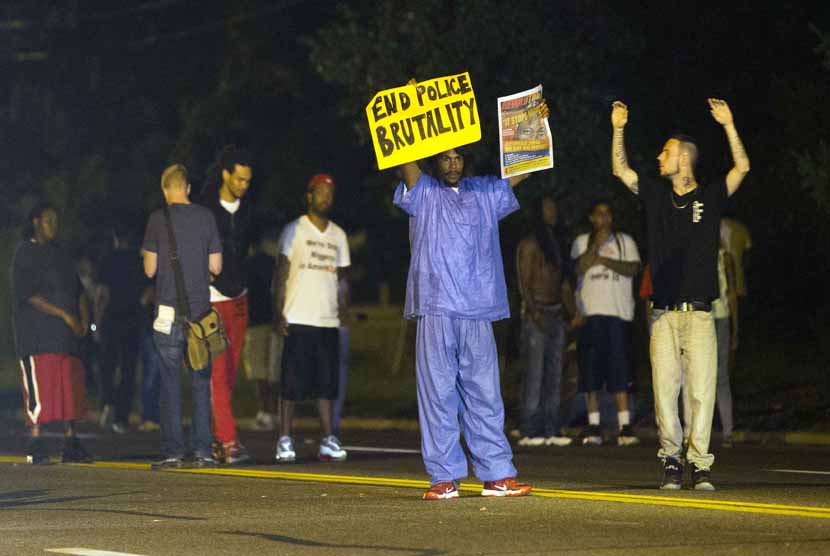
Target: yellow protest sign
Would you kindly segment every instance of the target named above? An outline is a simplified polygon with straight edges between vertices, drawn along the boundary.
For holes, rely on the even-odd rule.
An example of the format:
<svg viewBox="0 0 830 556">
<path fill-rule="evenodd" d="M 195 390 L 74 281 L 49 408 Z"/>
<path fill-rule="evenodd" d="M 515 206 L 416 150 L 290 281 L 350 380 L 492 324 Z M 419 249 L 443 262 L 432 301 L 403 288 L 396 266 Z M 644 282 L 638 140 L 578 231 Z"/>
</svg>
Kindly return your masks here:
<svg viewBox="0 0 830 556">
<path fill-rule="evenodd" d="M 481 140 L 481 131 L 476 102 L 468 71 L 461 74 L 437 78 L 415 84 L 385 90 L 377 93 L 366 107 L 366 111 L 379 169 L 384 169 L 431 156 L 440 152 Z"/>
</svg>

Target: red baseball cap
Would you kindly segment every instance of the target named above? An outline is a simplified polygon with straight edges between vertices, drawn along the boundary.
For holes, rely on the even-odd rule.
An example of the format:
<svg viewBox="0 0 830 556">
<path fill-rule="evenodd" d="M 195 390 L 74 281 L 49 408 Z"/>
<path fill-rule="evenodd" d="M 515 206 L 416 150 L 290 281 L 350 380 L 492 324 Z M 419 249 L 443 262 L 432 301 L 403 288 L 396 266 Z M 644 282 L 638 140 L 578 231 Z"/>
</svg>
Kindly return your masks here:
<svg viewBox="0 0 830 556">
<path fill-rule="evenodd" d="M 335 185 L 334 179 L 329 174 L 321 173 L 313 175 L 308 182 L 307 191 L 311 192 L 319 185 L 326 184 L 330 184 L 333 188 Z"/>
</svg>

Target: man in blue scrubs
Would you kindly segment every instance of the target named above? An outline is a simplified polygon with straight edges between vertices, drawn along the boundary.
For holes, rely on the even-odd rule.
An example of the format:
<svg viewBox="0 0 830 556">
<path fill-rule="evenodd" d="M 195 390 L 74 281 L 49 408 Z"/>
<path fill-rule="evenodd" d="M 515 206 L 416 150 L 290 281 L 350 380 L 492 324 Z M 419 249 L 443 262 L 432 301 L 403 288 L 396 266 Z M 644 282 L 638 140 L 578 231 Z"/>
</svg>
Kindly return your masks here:
<svg viewBox="0 0 830 556">
<path fill-rule="evenodd" d="M 417 391 L 424 463 L 431 480 L 431 487 L 424 494 L 424 500 L 440 500 L 458 497 L 458 483 L 468 475 L 467 461 L 459 440 L 462 432 L 470 452 L 475 475 L 484 482 L 482 496 L 522 496 L 530 493 L 532 486 L 517 482 L 510 446 L 504 432 L 504 410 L 500 390 L 498 358 L 491 322 L 510 317 L 499 238 L 498 222 L 520 207 L 511 188 L 524 180 L 527 174 L 503 180 L 493 177 L 464 177 L 464 156 L 461 149 L 451 149 L 433 157 L 434 175 L 423 173 L 416 162 L 402 165 L 403 180 L 395 192 L 394 203 L 410 215 L 411 260 L 407 284 L 405 318 L 417 320 L 416 359 Z M 547 107 L 543 105 L 543 117 L 547 117 Z"/>
</svg>

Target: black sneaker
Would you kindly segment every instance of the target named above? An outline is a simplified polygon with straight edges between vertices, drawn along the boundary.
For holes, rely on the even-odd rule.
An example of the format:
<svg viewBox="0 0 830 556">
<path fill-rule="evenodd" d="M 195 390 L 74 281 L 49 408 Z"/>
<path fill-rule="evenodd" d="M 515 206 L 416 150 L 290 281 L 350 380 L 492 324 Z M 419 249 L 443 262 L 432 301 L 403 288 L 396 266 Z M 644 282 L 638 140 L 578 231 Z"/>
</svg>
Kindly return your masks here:
<svg viewBox="0 0 830 556">
<path fill-rule="evenodd" d="M 45 443 L 41 437 L 31 437 L 28 443 L 26 454 L 26 463 L 34 465 L 48 465 L 52 463 L 46 451 Z"/>
<path fill-rule="evenodd" d="M 62 455 L 62 463 L 92 463 L 94 460 L 93 456 L 86 451 L 78 438 L 73 436 L 65 439 Z"/>
<path fill-rule="evenodd" d="M 683 465 L 676 457 L 667 457 L 664 462 L 664 471 L 662 483 L 660 487 L 661 490 L 678 490 L 682 488 L 683 470 Z"/>
<path fill-rule="evenodd" d="M 714 491 L 715 488 L 710 479 L 710 470 L 698 468 L 695 464 L 692 464 L 692 481 L 694 490 L 707 491 Z"/>
<path fill-rule="evenodd" d="M 631 446 L 639 444 L 640 440 L 636 435 L 631 425 L 624 425 L 620 430 L 618 435 L 617 442 L 618 446 Z"/>
<path fill-rule="evenodd" d="M 151 470 L 175 469 L 183 468 L 184 463 L 182 457 L 168 457 L 159 461 L 151 463 Z"/>
<path fill-rule="evenodd" d="M 189 468 L 213 468 L 219 466 L 219 462 L 212 457 L 206 456 L 194 456 L 193 460 L 186 466 Z"/>
</svg>

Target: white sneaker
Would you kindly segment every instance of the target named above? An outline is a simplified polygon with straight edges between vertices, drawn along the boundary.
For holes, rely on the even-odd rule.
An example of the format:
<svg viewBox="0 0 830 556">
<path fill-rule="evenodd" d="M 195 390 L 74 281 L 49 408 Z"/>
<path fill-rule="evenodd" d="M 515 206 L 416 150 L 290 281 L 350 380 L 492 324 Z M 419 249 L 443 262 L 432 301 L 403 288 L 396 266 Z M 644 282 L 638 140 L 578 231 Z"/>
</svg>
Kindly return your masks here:
<svg viewBox="0 0 830 556">
<path fill-rule="evenodd" d="M 256 418 L 253 427 L 254 430 L 263 431 L 273 431 L 275 428 L 275 419 L 273 414 L 263 411 L 259 411 L 256 416 Z"/>
<path fill-rule="evenodd" d="M 296 458 L 296 455 L 291 437 L 284 436 L 279 438 L 276 451 L 275 459 L 277 463 L 287 463 L 294 462 Z"/>
<path fill-rule="evenodd" d="M 518 446 L 531 446 L 535 447 L 537 446 L 541 446 L 545 444 L 545 437 L 522 437 L 518 442 Z"/>
<path fill-rule="evenodd" d="M 601 429 L 599 425 L 589 425 L 585 431 L 582 440 L 582 444 L 586 446 L 599 446 L 603 444 L 603 441 Z"/>
<path fill-rule="evenodd" d="M 100 428 L 110 432 L 114 417 L 113 412 L 113 407 L 110 405 L 105 405 L 102 409 L 99 416 L 99 423 Z"/>
<path fill-rule="evenodd" d="M 564 436 L 558 436 L 554 435 L 549 437 L 545 441 L 545 445 L 550 446 L 563 447 L 571 445 L 574 439 Z"/>
<path fill-rule="evenodd" d="M 342 448 L 339 440 L 333 435 L 329 435 L 321 440 L 318 454 L 318 458 L 322 461 L 344 461 L 347 457 L 347 452 Z"/>
</svg>

